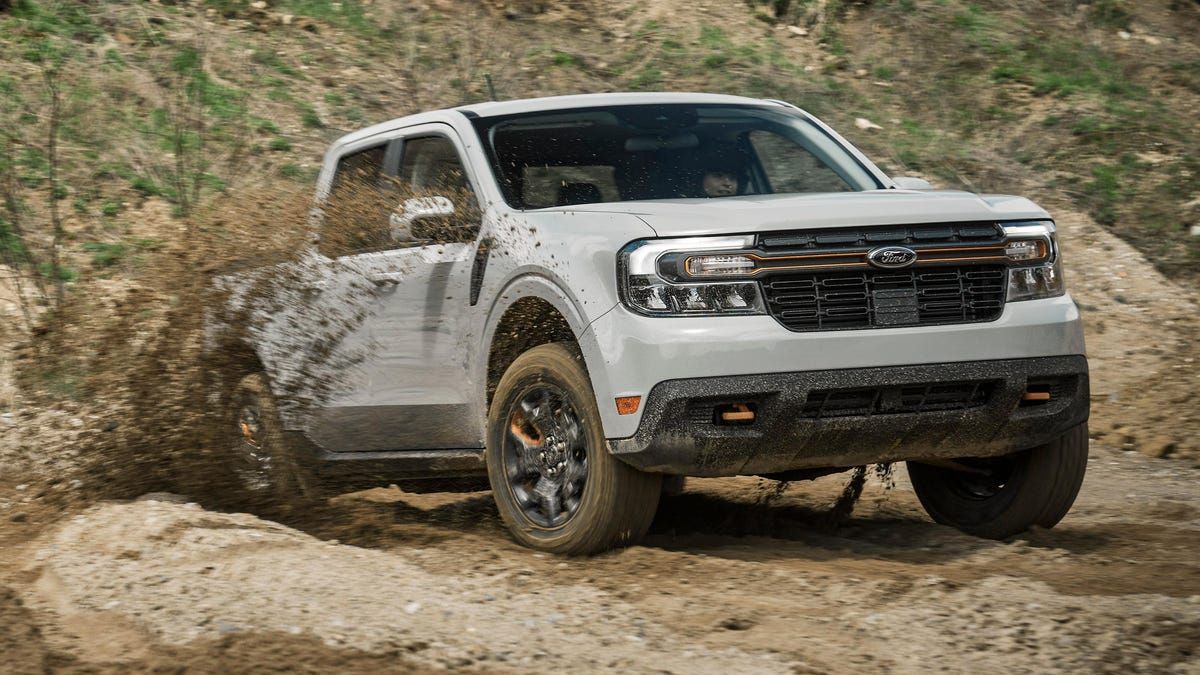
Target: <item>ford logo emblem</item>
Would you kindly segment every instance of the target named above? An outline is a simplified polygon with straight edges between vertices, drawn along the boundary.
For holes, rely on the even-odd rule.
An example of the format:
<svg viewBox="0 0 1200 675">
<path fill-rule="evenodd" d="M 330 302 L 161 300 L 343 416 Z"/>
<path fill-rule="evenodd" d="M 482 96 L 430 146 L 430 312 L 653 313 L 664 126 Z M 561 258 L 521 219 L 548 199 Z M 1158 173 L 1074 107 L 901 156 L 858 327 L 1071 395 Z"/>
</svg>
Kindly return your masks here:
<svg viewBox="0 0 1200 675">
<path fill-rule="evenodd" d="M 898 269 L 910 266 L 917 260 L 917 253 L 909 248 L 898 246 L 888 246 L 874 249 L 867 253 L 867 259 L 870 264 L 876 267 L 888 269 Z"/>
</svg>

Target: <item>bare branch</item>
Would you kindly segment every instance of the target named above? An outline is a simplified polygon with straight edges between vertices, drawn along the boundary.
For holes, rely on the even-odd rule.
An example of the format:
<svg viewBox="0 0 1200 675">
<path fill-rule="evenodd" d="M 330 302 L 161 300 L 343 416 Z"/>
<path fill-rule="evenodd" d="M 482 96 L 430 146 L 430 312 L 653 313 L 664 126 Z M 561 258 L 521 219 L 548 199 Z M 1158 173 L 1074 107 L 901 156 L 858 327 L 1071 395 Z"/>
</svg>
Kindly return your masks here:
<svg viewBox="0 0 1200 675">
<path fill-rule="evenodd" d="M 60 248 L 65 234 L 58 206 L 59 196 L 58 171 L 59 167 L 58 142 L 61 124 L 61 89 L 57 70 L 46 67 L 43 71 L 44 84 L 49 98 L 49 121 L 47 133 L 47 151 L 49 190 L 49 207 L 52 229 L 52 240 L 50 252 L 51 260 L 51 270 L 55 287 L 55 308 L 60 309 L 64 306 L 65 294 L 65 281 L 62 274 Z"/>
</svg>

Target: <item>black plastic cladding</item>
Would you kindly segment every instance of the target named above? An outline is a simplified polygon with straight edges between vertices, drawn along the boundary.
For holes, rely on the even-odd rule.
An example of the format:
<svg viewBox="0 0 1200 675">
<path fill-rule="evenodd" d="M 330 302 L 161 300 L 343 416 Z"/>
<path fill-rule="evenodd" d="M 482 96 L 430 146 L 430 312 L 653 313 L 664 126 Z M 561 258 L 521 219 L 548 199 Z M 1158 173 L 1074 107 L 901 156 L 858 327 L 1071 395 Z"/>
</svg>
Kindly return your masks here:
<svg viewBox="0 0 1200 675">
<path fill-rule="evenodd" d="M 1080 355 L 860 368 L 669 380 L 656 385 L 647 396 L 637 432 L 629 438 L 608 440 L 611 452 L 639 470 L 681 475 L 714 476 L 774 473 L 802 468 L 840 467 L 897 460 L 994 456 L 1042 445 L 1088 419 L 1089 386 L 1086 357 Z M 756 409 L 756 420 L 746 427 L 716 424 L 710 410 L 727 403 L 749 403 Z M 1027 391 L 1052 390 L 1052 398 L 1037 405 L 1022 405 Z M 862 395 L 870 390 L 881 391 L 879 399 Z M 832 392 L 835 398 L 833 410 L 826 398 Z M 861 405 L 855 408 L 852 396 L 861 396 Z"/>
<path fill-rule="evenodd" d="M 844 228 L 761 234 L 758 238 L 758 247 L 776 254 L 784 250 L 802 249 L 807 252 L 828 247 L 842 247 L 913 244 L 988 243 L 998 243 L 1004 240 L 1004 229 L 997 223 L 959 223 L 948 224 L 897 226 L 884 226 L 856 229 Z"/>
<path fill-rule="evenodd" d="M 807 418 L 822 419 L 841 417 L 899 414 L 970 409 L 986 405 L 998 383 L 994 381 L 969 381 L 962 382 L 928 383 L 885 387 L 815 390 L 809 392 L 800 415 Z"/>
</svg>

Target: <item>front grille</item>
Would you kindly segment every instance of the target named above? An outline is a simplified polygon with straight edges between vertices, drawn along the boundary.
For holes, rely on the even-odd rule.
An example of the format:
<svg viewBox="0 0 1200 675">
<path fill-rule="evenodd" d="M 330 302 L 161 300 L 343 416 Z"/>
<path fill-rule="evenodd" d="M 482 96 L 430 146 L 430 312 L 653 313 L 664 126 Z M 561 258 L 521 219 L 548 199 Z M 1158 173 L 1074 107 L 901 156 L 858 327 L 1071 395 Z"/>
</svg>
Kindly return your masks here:
<svg viewBox="0 0 1200 675">
<path fill-rule="evenodd" d="M 887 414 L 914 413 L 968 409 L 986 405 L 997 383 L 990 381 L 971 381 L 850 389 L 814 390 L 809 393 L 801 412 L 802 417 L 816 419 Z"/>
<path fill-rule="evenodd" d="M 789 330 L 799 331 L 878 328 L 902 326 L 990 321 L 998 318 L 1002 312 L 1006 290 L 1006 267 L 994 265 L 965 265 L 901 270 L 830 271 L 781 274 L 767 278 L 762 283 L 768 311 Z"/>
</svg>

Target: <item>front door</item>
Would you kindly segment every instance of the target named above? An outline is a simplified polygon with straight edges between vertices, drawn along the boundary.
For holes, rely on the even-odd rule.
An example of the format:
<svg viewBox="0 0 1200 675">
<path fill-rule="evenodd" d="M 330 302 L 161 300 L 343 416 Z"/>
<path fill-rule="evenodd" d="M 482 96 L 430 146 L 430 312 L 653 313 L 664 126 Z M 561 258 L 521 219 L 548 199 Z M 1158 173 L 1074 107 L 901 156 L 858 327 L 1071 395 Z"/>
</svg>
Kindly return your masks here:
<svg viewBox="0 0 1200 675">
<path fill-rule="evenodd" d="M 359 330 L 370 346 L 357 369 L 365 375 L 349 406 L 342 406 L 309 431 L 320 444 L 334 451 L 375 451 L 482 447 L 483 415 L 472 408 L 476 384 L 469 381 L 468 350 L 470 343 L 469 284 L 481 217 L 478 201 L 462 161 L 459 142 L 452 129 L 442 124 L 409 129 L 398 141 L 399 162 L 394 174 L 380 181 L 380 204 L 358 208 L 350 220 L 386 218 L 385 244 L 338 259 L 361 275 L 370 283 L 371 305 Z"/>
</svg>

